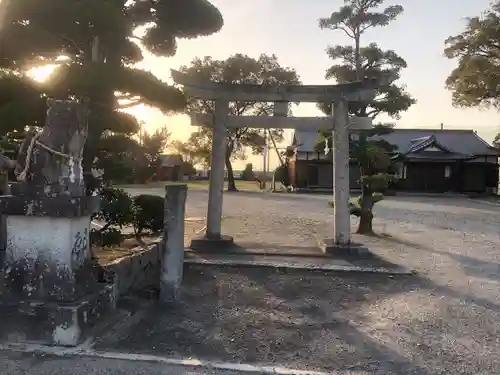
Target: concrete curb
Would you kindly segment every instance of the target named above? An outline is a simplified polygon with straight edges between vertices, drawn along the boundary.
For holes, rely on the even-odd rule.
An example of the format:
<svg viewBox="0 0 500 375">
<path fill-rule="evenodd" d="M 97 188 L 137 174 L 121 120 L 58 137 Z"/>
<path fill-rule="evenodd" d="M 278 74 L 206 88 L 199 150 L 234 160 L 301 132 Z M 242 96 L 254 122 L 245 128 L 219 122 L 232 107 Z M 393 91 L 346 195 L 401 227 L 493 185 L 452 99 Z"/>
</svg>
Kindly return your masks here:
<svg viewBox="0 0 500 375">
<path fill-rule="evenodd" d="M 413 271 L 405 267 L 399 266 L 393 269 L 377 267 L 344 266 L 341 265 L 321 264 L 309 262 L 301 262 L 295 263 L 283 261 L 269 261 L 255 260 L 225 259 L 214 260 L 206 259 L 185 259 L 184 263 L 187 264 L 229 266 L 230 267 L 253 267 L 300 270 L 315 271 L 340 272 L 345 273 L 374 273 L 390 275 L 414 275 Z"/>
<path fill-rule="evenodd" d="M 205 251 L 206 252 L 194 250 L 186 246 L 185 250 L 185 254 L 202 255 L 216 255 L 239 256 L 262 256 L 277 257 L 302 258 L 332 259 L 331 255 L 320 252 L 319 246 L 317 252 L 293 251 L 284 251 L 280 252 L 255 249 L 246 249 L 241 251 L 232 249 L 224 251 L 215 251 L 211 252 Z"/>
<path fill-rule="evenodd" d="M 21 345 L 15 344 L 0 344 L 0 351 L 6 351 L 50 355 L 58 357 L 73 357 L 77 356 L 106 359 L 130 361 L 151 362 L 175 366 L 182 366 L 189 367 L 194 369 L 199 368 L 218 371 L 236 371 L 246 373 L 260 374 L 291 375 L 335 375 L 339 373 L 335 372 L 327 372 L 300 370 L 278 366 L 266 366 L 223 362 L 207 361 L 195 359 L 178 359 L 160 356 L 140 354 L 97 351 L 86 347 L 72 348 L 51 347 L 32 344 Z"/>
</svg>

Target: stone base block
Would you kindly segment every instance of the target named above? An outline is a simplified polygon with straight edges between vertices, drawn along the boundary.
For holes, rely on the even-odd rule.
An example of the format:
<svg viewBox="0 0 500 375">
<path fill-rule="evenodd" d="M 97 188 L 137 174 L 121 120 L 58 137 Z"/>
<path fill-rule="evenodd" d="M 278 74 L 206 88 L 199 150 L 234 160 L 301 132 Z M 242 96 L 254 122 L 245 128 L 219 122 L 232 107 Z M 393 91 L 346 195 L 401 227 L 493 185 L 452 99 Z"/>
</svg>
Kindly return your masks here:
<svg viewBox="0 0 500 375">
<path fill-rule="evenodd" d="M 116 289 L 114 285 L 103 285 L 100 290 L 77 301 L 69 303 L 59 302 L 29 301 L 20 301 L 16 302 L 0 300 L 0 314 L 2 321 L 0 325 L 0 338 L 5 341 L 23 343 L 34 343 L 47 345 L 76 346 L 86 339 L 95 327 L 109 317 L 116 307 Z"/>
<path fill-rule="evenodd" d="M 209 237 L 205 236 L 193 239 L 191 242 L 190 247 L 193 250 L 200 252 L 217 252 L 226 251 L 230 249 L 234 246 L 234 240 L 232 236 L 221 235 L 220 237 L 214 238 Z"/>
<path fill-rule="evenodd" d="M 105 270 L 114 276 L 117 287 L 117 291 L 119 298 L 125 295 L 152 287 L 158 288 L 160 280 L 161 266 L 161 248 L 160 244 L 153 244 L 148 246 L 148 250 L 134 251 L 131 255 L 127 255 L 103 266 Z"/>
<path fill-rule="evenodd" d="M 95 283 L 94 270 L 91 258 L 89 237 L 91 221 L 90 213 L 86 216 L 44 216 L 33 208 L 33 215 L 12 214 L 8 213 L 4 215 L 6 226 L 6 245 L 5 258 L 3 262 L 5 290 L 11 300 L 75 301 L 93 292 Z M 6 203 L 14 213 L 19 201 L 14 199 Z M 38 210 L 44 207 L 48 210 L 52 205 L 36 206 Z M 57 215 L 54 210 L 52 214 Z"/>
<path fill-rule="evenodd" d="M 320 246 L 324 253 L 337 257 L 354 256 L 366 256 L 370 254 L 370 251 L 364 245 L 356 243 L 351 243 L 347 245 L 336 244 L 334 239 L 324 239 Z"/>
</svg>

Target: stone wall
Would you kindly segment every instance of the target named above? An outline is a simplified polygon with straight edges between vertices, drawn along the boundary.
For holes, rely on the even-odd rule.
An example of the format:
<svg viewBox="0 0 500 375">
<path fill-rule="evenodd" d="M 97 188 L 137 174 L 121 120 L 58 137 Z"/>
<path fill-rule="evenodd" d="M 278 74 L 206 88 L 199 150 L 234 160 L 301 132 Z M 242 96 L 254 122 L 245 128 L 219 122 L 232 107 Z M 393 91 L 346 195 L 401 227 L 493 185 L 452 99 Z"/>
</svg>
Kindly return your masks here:
<svg viewBox="0 0 500 375">
<path fill-rule="evenodd" d="M 138 250 L 131 254 L 115 260 L 103 266 L 106 270 L 115 275 L 115 280 L 117 287 L 118 298 L 129 293 L 143 289 L 155 287 L 159 287 L 162 254 L 161 249 L 161 243 L 157 243 L 148 246 L 148 250 Z"/>
</svg>

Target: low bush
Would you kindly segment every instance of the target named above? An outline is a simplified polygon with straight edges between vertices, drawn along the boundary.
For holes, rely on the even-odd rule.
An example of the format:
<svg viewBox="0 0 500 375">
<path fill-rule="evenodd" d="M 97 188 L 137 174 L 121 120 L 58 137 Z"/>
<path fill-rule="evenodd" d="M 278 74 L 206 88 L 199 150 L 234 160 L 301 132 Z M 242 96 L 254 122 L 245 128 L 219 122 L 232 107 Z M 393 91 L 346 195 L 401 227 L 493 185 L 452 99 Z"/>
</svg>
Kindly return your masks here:
<svg viewBox="0 0 500 375">
<path fill-rule="evenodd" d="M 92 245 L 104 247 L 110 247 L 117 246 L 121 244 L 125 238 L 120 229 L 114 228 L 106 228 L 105 230 L 99 229 L 92 229 L 90 233 L 90 240 Z"/>
<path fill-rule="evenodd" d="M 164 215 L 164 197 L 153 195 L 140 195 L 133 198 L 126 192 L 122 189 L 105 187 L 99 191 L 100 203 L 100 210 L 92 216 L 92 220 L 96 220 L 104 224 L 101 228 L 91 230 L 90 239 L 92 244 L 105 247 L 116 246 L 122 243 L 125 238 L 122 232 L 123 227 L 132 226 L 136 235 L 140 235 L 146 232 L 157 233 L 163 231 Z"/>
<path fill-rule="evenodd" d="M 100 204 L 99 211 L 92 215 L 92 220 L 97 220 L 103 223 L 102 227 L 98 229 L 92 228 L 90 235 L 91 244 L 101 246 L 115 246 L 120 244 L 124 239 L 121 233 L 122 228 L 131 224 L 134 220 L 133 203 L 131 196 L 122 189 L 109 188 L 107 187 L 99 190 Z"/>
<path fill-rule="evenodd" d="M 99 191 L 100 203 L 100 208 L 98 212 L 93 215 L 92 219 L 101 221 L 105 223 L 102 229 L 106 229 L 110 227 L 121 228 L 132 223 L 134 217 L 133 206 L 132 208 L 133 201 L 130 195 L 122 189 L 110 188 L 104 188 Z"/>
<path fill-rule="evenodd" d="M 155 233 L 162 231 L 164 223 L 164 198 L 156 195 L 140 195 L 133 198 L 133 208 L 134 214 L 133 223 L 134 230 L 136 234 L 141 234 L 145 230 Z"/>
</svg>

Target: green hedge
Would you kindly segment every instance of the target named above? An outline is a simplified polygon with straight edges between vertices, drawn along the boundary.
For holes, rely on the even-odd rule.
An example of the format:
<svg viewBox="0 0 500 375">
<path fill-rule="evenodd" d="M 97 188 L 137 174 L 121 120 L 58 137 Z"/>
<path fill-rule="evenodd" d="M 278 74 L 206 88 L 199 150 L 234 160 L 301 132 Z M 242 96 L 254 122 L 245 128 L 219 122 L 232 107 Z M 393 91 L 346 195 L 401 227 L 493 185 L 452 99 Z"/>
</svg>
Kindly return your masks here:
<svg viewBox="0 0 500 375">
<path fill-rule="evenodd" d="M 153 195 L 140 195 L 133 198 L 126 192 L 122 189 L 110 188 L 104 188 L 99 191 L 100 201 L 100 210 L 92 216 L 92 220 L 99 220 L 105 224 L 101 229 L 91 229 L 91 243 L 95 245 L 106 246 L 115 246 L 120 244 L 125 239 L 121 232 L 123 227 L 132 226 L 136 235 L 140 235 L 146 232 L 151 233 L 157 233 L 163 231 L 164 217 L 164 197 Z"/>
</svg>

